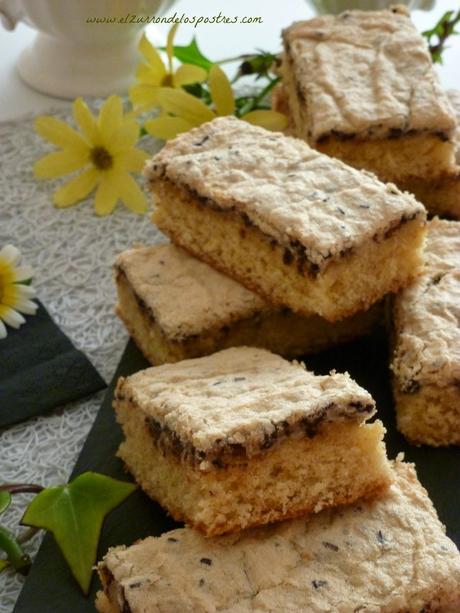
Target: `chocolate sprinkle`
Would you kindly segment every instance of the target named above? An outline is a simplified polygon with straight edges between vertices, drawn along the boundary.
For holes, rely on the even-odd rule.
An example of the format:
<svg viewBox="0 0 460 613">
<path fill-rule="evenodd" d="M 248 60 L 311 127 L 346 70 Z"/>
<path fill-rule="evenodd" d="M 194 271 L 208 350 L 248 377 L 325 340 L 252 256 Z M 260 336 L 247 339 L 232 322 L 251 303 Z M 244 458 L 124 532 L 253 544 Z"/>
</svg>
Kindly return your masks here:
<svg viewBox="0 0 460 613">
<path fill-rule="evenodd" d="M 380 544 L 383 545 L 386 543 L 386 539 L 383 534 L 381 530 L 380 529 L 377 533 L 377 539 Z"/>
<path fill-rule="evenodd" d="M 203 145 L 204 143 L 208 141 L 210 137 L 209 135 L 205 135 L 201 140 L 193 143 L 193 145 L 199 147 Z"/>
<path fill-rule="evenodd" d="M 212 565 L 212 560 L 209 558 L 204 557 L 200 559 L 200 563 L 205 565 L 210 566 Z"/>
<path fill-rule="evenodd" d="M 332 543 L 325 541 L 322 542 L 322 543 L 324 547 L 331 550 L 336 552 L 339 551 L 339 547 L 336 545 Z"/>
</svg>

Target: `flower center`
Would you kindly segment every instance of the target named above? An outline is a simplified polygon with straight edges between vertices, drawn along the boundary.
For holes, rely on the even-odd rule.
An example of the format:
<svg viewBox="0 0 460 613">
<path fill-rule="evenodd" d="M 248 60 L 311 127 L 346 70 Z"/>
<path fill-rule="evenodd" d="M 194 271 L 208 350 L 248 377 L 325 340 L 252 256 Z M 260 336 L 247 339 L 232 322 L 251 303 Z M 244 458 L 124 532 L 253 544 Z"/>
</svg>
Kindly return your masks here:
<svg viewBox="0 0 460 613">
<path fill-rule="evenodd" d="M 113 165 L 113 159 L 111 154 L 104 147 L 100 146 L 96 146 L 91 150 L 90 155 L 91 160 L 95 167 L 100 170 L 106 170 L 110 169 Z"/>
<path fill-rule="evenodd" d="M 166 74 L 162 81 L 162 86 L 167 87 L 173 87 L 173 79 L 171 74 Z"/>
<path fill-rule="evenodd" d="M 5 286 L 6 284 L 1 273 L 0 274 L 0 305 L 2 304 L 5 292 Z"/>
</svg>

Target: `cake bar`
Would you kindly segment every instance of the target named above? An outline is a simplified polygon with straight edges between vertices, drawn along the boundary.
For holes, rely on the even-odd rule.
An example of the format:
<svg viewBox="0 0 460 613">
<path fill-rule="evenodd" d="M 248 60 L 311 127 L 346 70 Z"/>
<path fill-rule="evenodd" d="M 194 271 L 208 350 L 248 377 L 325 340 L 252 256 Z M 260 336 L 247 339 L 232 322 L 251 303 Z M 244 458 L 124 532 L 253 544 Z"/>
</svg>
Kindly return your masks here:
<svg viewBox="0 0 460 613">
<path fill-rule="evenodd" d="M 399 183 L 414 178 L 437 179 L 456 172 L 453 136 L 456 124 L 455 114 L 435 72 L 426 42 L 413 24 L 406 7 L 398 6 L 385 11 L 346 11 L 338 15 L 326 15 L 295 23 L 283 31 L 284 52 L 281 70 L 295 135 L 304 139 L 314 147 L 355 167 L 374 171 L 381 180 Z"/>
<path fill-rule="evenodd" d="M 427 208 L 431 213 L 446 216 L 452 219 L 460 220 L 460 91 L 450 90 L 447 94 L 456 113 L 457 127 L 454 137 L 457 169 L 455 174 L 450 174 L 435 180 L 426 179 L 422 178 L 418 179 L 412 179 L 401 185 L 401 187 L 413 193 Z"/>
<path fill-rule="evenodd" d="M 265 350 L 239 346 L 209 356 L 147 369 L 119 381 L 115 395 L 114 407 L 125 436 L 118 453 L 145 492 L 160 503 L 176 520 L 183 521 L 209 536 L 231 532 L 292 517 L 379 494 L 389 486 L 391 476 L 383 442 L 384 429 L 381 422 L 365 423 L 375 412 L 375 404 L 369 393 L 360 387 L 346 373 L 316 376 L 297 363 L 291 363 Z"/>
<path fill-rule="evenodd" d="M 383 305 L 379 303 L 368 310 L 336 323 L 331 323 L 318 316 L 302 317 L 283 307 L 272 307 L 264 300 L 232 279 L 220 273 L 172 244 L 161 244 L 149 247 L 139 247 L 125 251 L 116 258 L 115 277 L 118 295 L 117 313 L 148 360 L 154 365 L 207 355 L 229 347 L 245 345 L 261 347 L 287 357 L 294 357 L 311 353 L 348 341 L 368 333 L 383 319 Z"/>
<path fill-rule="evenodd" d="M 100 613 L 216 613 L 286 612 L 333 613 L 413 613 L 460 610 L 460 555 L 454 544 L 446 535 L 426 492 L 417 479 L 413 465 L 396 461 L 394 467 L 395 481 L 385 497 L 344 508 L 325 511 L 313 517 L 298 519 L 229 536 L 207 539 L 187 528 L 167 532 L 158 538 L 150 537 L 131 546 L 111 548 L 98 568 L 104 591 L 99 592 L 96 605 Z"/>
<path fill-rule="evenodd" d="M 394 325 L 394 353 L 391 367 L 394 374 L 393 382 L 397 413 L 397 424 L 400 431 L 413 443 L 439 446 L 460 444 L 460 222 L 433 219 L 429 224 L 426 252 L 426 268 L 424 274 L 412 285 L 404 290 L 395 298 L 393 315 Z"/>
<path fill-rule="evenodd" d="M 189 131 L 168 142 L 147 166 L 147 178 L 155 198 L 154 223 L 177 244 L 264 297 L 271 303 L 283 305 L 302 315 L 317 314 L 332 322 L 366 309 L 385 295 L 406 285 L 417 275 L 422 262 L 425 210 L 411 195 L 400 192 L 394 185 L 381 183 L 371 174 L 357 170 L 315 151 L 302 141 L 250 125 L 234 117 L 222 117 Z"/>
<path fill-rule="evenodd" d="M 454 137 L 456 168 L 455 173 L 449 173 L 434 179 L 430 177 L 417 177 L 397 181 L 398 187 L 403 190 L 411 192 L 427 209 L 431 214 L 445 216 L 451 219 L 460 219 L 460 92 L 454 90 L 446 91 L 456 113 L 457 127 Z M 295 129 L 293 125 L 286 93 L 284 86 L 280 84 L 274 88 L 272 96 L 272 107 L 290 118 L 288 127 L 284 132 L 289 135 L 295 135 Z"/>
</svg>

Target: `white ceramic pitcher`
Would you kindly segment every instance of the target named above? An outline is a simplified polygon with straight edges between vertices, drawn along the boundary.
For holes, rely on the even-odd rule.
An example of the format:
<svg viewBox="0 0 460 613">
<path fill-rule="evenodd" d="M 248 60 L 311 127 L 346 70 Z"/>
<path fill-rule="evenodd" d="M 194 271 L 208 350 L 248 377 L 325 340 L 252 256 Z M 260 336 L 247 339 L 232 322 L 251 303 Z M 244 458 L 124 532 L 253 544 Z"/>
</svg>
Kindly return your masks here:
<svg viewBox="0 0 460 613">
<path fill-rule="evenodd" d="M 19 20 L 39 31 L 31 46 L 24 50 L 19 59 L 18 70 L 24 81 L 37 90 L 60 97 L 73 98 L 81 95 L 102 96 L 125 91 L 133 80 L 138 59 L 137 44 L 141 30 L 145 27 L 145 17 L 160 16 L 173 4 L 175 0 L 0 0 L 0 11 L 3 25 L 8 29 L 13 29 Z"/>
</svg>

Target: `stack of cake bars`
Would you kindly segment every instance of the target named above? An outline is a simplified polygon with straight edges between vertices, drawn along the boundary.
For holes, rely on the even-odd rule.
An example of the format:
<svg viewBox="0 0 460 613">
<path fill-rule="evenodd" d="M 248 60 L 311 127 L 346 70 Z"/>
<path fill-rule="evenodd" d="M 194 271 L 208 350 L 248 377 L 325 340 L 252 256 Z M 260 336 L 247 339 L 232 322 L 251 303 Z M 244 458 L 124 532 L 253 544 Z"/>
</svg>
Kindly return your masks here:
<svg viewBox="0 0 460 613">
<path fill-rule="evenodd" d="M 412 466 L 400 458 L 390 462 L 386 456 L 383 423 L 375 418 L 375 400 L 346 373 L 318 376 L 290 358 L 329 347 L 369 332 L 382 315 L 382 301 L 392 293 L 392 370 L 399 428 L 411 442 L 435 445 L 460 444 L 460 329 L 460 223 L 435 219 L 427 224 L 425 208 L 411 195 L 337 159 L 336 149 L 351 155 L 352 140 L 333 133 L 333 113 L 368 139 L 358 155 L 382 161 L 399 151 L 396 165 L 401 179 L 430 167 L 429 150 L 446 173 L 451 163 L 451 116 L 433 73 L 425 69 L 424 53 L 404 12 L 399 9 L 373 14 L 349 13 L 292 26 L 284 36 L 294 58 L 298 41 L 330 41 L 347 47 L 358 26 L 367 32 L 360 46 L 372 57 L 381 87 L 394 85 L 394 96 L 373 110 L 382 118 L 387 103 L 391 117 L 397 102 L 402 109 L 397 126 L 383 120 L 379 129 L 369 130 L 356 122 L 358 115 L 325 86 L 332 61 L 329 46 L 311 51 L 327 74 L 318 74 L 322 129 L 317 127 L 313 108 L 300 117 L 309 138 L 297 139 L 251 126 L 235 118 L 218 118 L 171 140 L 147 166 L 148 185 L 154 196 L 154 222 L 174 242 L 128 250 L 118 257 L 114 268 L 119 298 L 117 312 L 153 367 L 119 380 L 113 404 L 125 437 L 117 453 L 144 491 L 187 527 L 110 550 L 98 567 L 103 587 L 95 603 L 100 613 L 142 613 L 302 611 L 411 613 L 460 610 L 460 553 L 450 540 Z M 375 45 L 390 35 L 413 46 L 404 63 L 396 51 L 390 76 L 381 51 L 375 57 Z M 405 124 L 404 70 L 418 77 L 408 111 L 412 124 Z M 422 158 L 405 173 L 403 163 L 411 146 L 419 147 Z M 330 143 L 329 157 L 306 144 L 313 133 L 318 142 Z M 392 148 L 388 130 L 401 130 L 399 147 Z M 428 76 L 424 82 L 408 60 L 413 56 Z M 367 80 L 366 65 L 359 71 L 359 52 L 354 61 L 357 78 Z"/>
<path fill-rule="evenodd" d="M 347 11 L 337 16 L 327 15 L 307 21 L 295 23 L 283 32 L 284 51 L 281 70 L 282 83 L 275 93 L 274 107 L 288 114 L 291 133 L 307 141 L 310 145 L 355 167 L 371 171 L 384 181 L 391 181 L 415 194 L 433 214 L 444 214 L 460 220 L 460 168 L 458 164 L 459 136 L 454 108 L 460 115 L 460 100 L 457 91 L 446 95 L 441 88 L 425 41 L 415 28 L 405 7 L 397 6 L 391 10 L 374 12 Z"/>
</svg>

